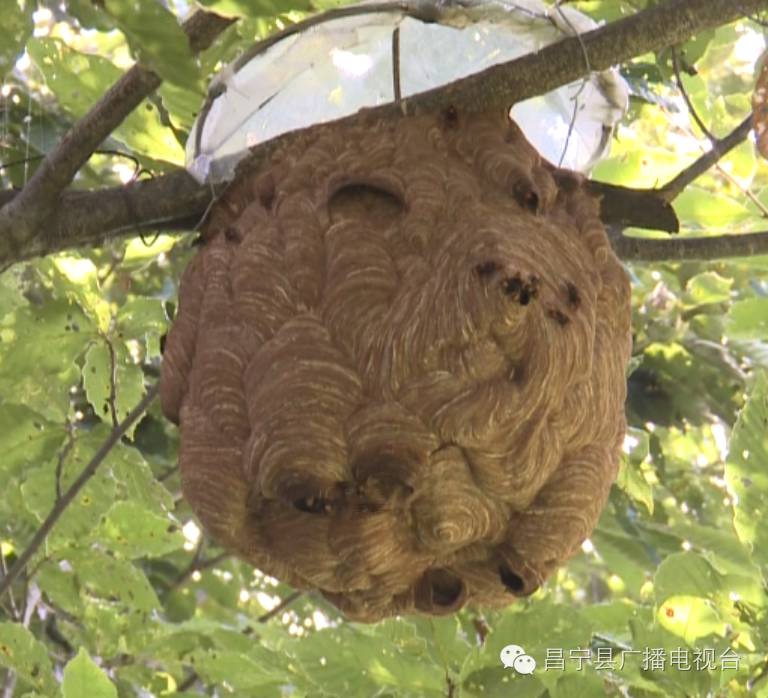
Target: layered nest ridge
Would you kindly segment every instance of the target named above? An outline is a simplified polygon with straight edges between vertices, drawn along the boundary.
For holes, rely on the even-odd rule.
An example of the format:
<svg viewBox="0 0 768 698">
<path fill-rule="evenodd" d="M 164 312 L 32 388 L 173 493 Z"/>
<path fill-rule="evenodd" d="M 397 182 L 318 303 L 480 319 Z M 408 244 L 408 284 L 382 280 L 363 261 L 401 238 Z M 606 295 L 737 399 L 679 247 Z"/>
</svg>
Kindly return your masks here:
<svg viewBox="0 0 768 698">
<path fill-rule="evenodd" d="M 630 285 L 580 176 L 545 163 L 505 114 L 461 115 L 451 108 L 439 116 L 419 116 L 352 126 L 323 125 L 288 139 L 267 163 L 247 160 L 208 218 L 201 248 L 182 276 L 177 314 L 165 345 L 161 389 L 163 411 L 181 426 L 180 461 L 184 494 L 214 540 L 268 573 L 299 588 L 316 589 L 353 619 L 369 621 L 404 612 L 451 613 L 466 604 L 499 605 L 533 592 L 554 568 L 575 553 L 594 527 L 616 473 L 624 431 L 625 369 L 630 353 Z"/>
</svg>

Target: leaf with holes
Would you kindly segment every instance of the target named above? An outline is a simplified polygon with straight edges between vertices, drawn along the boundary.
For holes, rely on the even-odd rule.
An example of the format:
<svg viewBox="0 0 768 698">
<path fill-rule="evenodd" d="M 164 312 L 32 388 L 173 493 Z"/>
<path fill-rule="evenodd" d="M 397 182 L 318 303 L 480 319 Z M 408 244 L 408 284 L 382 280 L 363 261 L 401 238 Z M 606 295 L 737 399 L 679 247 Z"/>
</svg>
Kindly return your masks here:
<svg viewBox="0 0 768 698">
<path fill-rule="evenodd" d="M 94 541 L 103 541 L 109 548 L 123 557 L 138 558 L 146 556 L 158 557 L 183 547 L 184 539 L 179 527 L 170 518 L 157 515 L 136 502 L 125 501 L 115 503 L 107 513 L 99 526 L 93 533 Z"/>
<path fill-rule="evenodd" d="M 10 670 L 15 672 L 22 681 L 39 690 L 45 695 L 53 696 L 57 694 L 56 685 L 48 653 L 44 645 L 36 639 L 30 631 L 19 624 L 11 623 L 0 623 L 0 664 Z"/>
</svg>

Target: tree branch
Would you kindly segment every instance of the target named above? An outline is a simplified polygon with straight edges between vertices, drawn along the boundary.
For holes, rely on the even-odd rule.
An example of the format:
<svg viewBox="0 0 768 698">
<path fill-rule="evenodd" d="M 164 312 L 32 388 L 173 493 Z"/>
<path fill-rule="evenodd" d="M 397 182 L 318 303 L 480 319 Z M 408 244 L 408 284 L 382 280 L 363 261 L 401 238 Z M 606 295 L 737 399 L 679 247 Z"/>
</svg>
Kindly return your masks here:
<svg viewBox="0 0 768 698">
<path fill-rule="evenodd" d="M 38 529 L 29 543 L 10 569 L 0 580 L 0 598 L 10 589 L 14 581 L 18 578 L 34 555 L 43 543 L 57 521 L 94 474 L 112 449 L 116 445 L 131 426 L 135 422 L 141 417 L 159 392 L 159 384 L 154 384 L 144 397 L 125 418 L 125 419 L 114 428 L 76 479 L 63 495 L 58 499 L 45 520 Z"/>
<path fill-rule="evenodd" d="M 634 227 L 651 229 L 674 233 L 679 232 L 679 222 L 676 214 L 669 201 L 662 196 L 660 190 L 652 189 L 636 189 L 595 181 L 589 181 L 587 186 L 591 192 L 601 197 L 600 206 L 600 216 L 603 223 L 607 226 L 615 225 L 623 227 Z"/>
<path fill-rule="evenodd" d="M 671 201 L 679 195 L 693 181 L 706 172 L 729 152 L 744 141 L 752 130 L 752 115 L 750 114 L 745 120 L 728 135 L 720 139 L 712 140 L 712 148 L 658 190 L 659 195 L 667 201 Z"/>
<path fill-rule="evenodd" d="M 585 54 L 591 71 L 601 71 L 639 55 L 683 42 L 696 33 L 723 25 L 768 7 L 768 0 L 667 0 L 640 12 L 578 36 L 570 37 L 509 62 L 496 65 L 444 87 L 433 89 L 408 98 L 409 110 L 434 111 L 453 105 L 479 111 L 501 108 L 546 92 L 583 77 L 586 71 Z M 389 103 L 372 111 L 383 114 L 396 113 L 399 108 Z"/>
<path fill-rule="evenodd" d="M 69 190 L 62 194 L 52 224 L 44 227 L 39 233 L 10 255 L 0 252 L 0 270 L 13 263 L 75 247 L 103 244 L 106 240 L 130 234 L 160 230 L 168 232 L 176 230 L 194 230 L 211 201 L 212 193 L 210 186 L 202 186 L 183 169 L 169 174 L 149 180 L 136 181 L 127 185 L 90 191 Z M 19 192 L 1 192 L 0 203 L 5 199 L 11 199 Z"/>
<path fill-rule="evenodd" d="M 695 237 L 671 239 L 654 239 L 622 236 L 612 236 L 612 245 L 616 253 L 622 260 L 640 262 L 696 260 L 709 260 L 738 257 L 745 257 L 768 254 L 768 231 L 742 234 L 728 234 L 709 237 Z"/>
<path fill-rule="evenodd" d="M 578 37 L 567 38 L 538 51 L 439 88 L 407 98 L 409 113 L 437 110 L 449 105 L 468 110 L 497 108 L 540 94 L 584 76 L 585 50 L 592 69 L 600 70 L 640 54 L 680 42 L 699 31 L 723 24 L 768 7 L 768 0 L 669 0 Z M 0 193 L 0 203 L 7 202 L 0 212 L 0 269 L 14 262 L 76 246 L 92 244 L 134 231 L 188 229 L 195 227 L 211 202 L 211 190 L 198 184 L 182 170 L 147 182 L 90 192 L 56 192 L 52 216 L 42 219 L 37 199 L 29 193 L 34 177 L 22 193 Z M 673 212 L 658 201 L 660 197 L 670 202 L 682 181 L 671 182 L 661 191 L 647 190 L 634 193 L 624 188 L 601 184 L 606 223 L 647 226 L 649 210 L 659 211 L 652 226 L 671 231 Z M 375 117 L 399 118 L 402 106 L 390 103 L 340 119 L 337 123 L 352 124 Z M 265 162 L 275 148 L 299 132 L 281 135 L 252 149 L 251 163 Z M 696 177 L 698 168 L 708 166 L 703 159 L 696 169 L 690 168 L 685 177 Z M 9 222 L 9 210 L 12 218 L 21 216 L 18 232 Z M 731 136 L 721 140 L 718 152 L 723 154 Z M 104 109 L 98 104 L 93 111 Z"/>
<path fill-rule="evenodd" d="M 5 205 L 0 212 L 0 255 L 4 256 L 36 237 L 57 208 L 60 195 L 97 148 L 136 107 L 161 84 L 160 76 L 137 63 L 118 80 L 84 117 L 72 126 L 55 148 L 47 156 L 19 195 Z M 203 50 L 233 21 L 208 12 L 198 12 L 183 24 L 193 51 Z"/>
</svg>

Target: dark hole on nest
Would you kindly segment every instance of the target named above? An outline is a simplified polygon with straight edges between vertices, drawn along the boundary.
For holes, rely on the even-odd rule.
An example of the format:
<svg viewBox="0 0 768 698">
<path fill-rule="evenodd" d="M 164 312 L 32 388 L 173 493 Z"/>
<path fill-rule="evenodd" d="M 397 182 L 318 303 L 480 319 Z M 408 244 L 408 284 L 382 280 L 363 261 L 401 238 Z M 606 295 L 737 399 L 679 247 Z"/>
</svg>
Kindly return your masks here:
<svg viewBox="0 0 768 698">
<path fill-rule="evenodd" d="M 370 221 L 375 219 L 385 225 L 393 222 L 402 216 L 405 210 L 405 204 L 396 194 L 377 185 L 364 182 L 356 182 L 344 185 L 332 194 L 328 202 L 328 207 L 331 220 L 335 221 L 352 218 Z"/>
<path fill-rule="evenodd" d="M 231 226 L 226 229 L 225 234 L 225 239 L 229 242 L 237 244 L 241 242 L 241 235 L 239 231 L 233 226 Z"/>
<path fill-rule="evenodd" d="M 577 309 L 580 305 L 580 295 L 578 290 L 575 285 L 571 282 L 566 282 L 566 292 L 569 306 L 573 309 Z"/>
<path fill-rule="evenodd" d="M 497 271 L 499 267 L 498 263 L 492 260 L 488 260 L 477 265 L 475 268 L 476 273 L 481 277 L 485 277 L 490 275 Z"/>
<path fill-rule="evenodd" d="M 531 183 L 525 179 L 516 183 L 513 188 L 513 195 L 515 199 L 521 207 L 535 214 L 539 211 L 539 196 Z"/>
<path fill-rule="evenodd" d="M 520 594 L 525 588 L 525 583 L 522 577 L 521 577 L 511 570 L 505 565 L 501 565 L 499 568 L 499 572 L 501 580 L 505 587 L 514 594 Z"/>
<path fill-rule="evenodd" d="M 449 609 L 453 607 L 462 599 L 465 589 L 462 580 L 454 574 L 447 570 L 439 568 L 427 571 L 420 580 L 417 592 L 418 605 L 426 609 L 430 608 L 433 610 L 437 608 Z"/>
<path fill-rule="evenodd" d="M 457 128 L 459 120 L 458 111 L 455 106 L 450 105 L 443 111 L 443 117 L 446 128 Z"/>
</svg>

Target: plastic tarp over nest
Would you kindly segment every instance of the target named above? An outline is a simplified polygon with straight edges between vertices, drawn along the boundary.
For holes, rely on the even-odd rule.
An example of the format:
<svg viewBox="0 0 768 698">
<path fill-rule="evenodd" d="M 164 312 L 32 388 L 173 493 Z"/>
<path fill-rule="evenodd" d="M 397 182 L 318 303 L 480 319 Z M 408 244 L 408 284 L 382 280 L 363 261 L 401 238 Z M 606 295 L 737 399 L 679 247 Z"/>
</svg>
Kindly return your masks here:
<svg viewBox="0 0 768 698">
<path fill-rule="evenodd" d="M 598 217 L 598 202 L 584 191 L 581 177 L 545 163 L 504 113 L 467 116 L 450 109 L 439 117 L 419 116 L 352 126 L 322 125 L 295 136 L 266 163 L 243 161 L 236 179 L 212 210 L 204 232 L 204 244 L 183 275 L 177 316 L 166 343 L 162 376 L 162 403 L 166 415 L 181 424 L 180 460 L 184 493 L 214 540 L 268 573 L 298 588 L 316 589 L 353 619 L 368 621 L 410 612 L 449 613 L 466 604 L 501 605 L 533 592 L 555 567 L 574 554 L 595 525 L 615 475 L 624 433 L 625 368 L 630 351 L 630 286 Z"/>
</svg>

